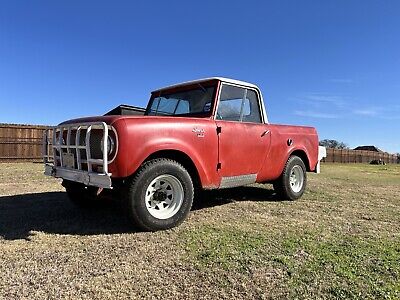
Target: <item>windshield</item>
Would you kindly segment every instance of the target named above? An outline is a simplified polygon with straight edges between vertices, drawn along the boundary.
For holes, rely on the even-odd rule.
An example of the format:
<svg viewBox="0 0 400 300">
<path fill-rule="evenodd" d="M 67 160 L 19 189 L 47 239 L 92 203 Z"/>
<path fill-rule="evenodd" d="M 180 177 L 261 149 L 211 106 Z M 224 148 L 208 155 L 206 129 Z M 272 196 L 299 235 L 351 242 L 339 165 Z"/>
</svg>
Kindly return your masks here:
<svg viewBox="0 0 400 300">
<path fill-rule="evenodd" d="M 170 116 L 181 115 L 210 115 L 214 96 L 215 86 L 207 87 L 198 84 L 192 88 L 186 89 L 183 91 L 179 91 L 171 93 L 170 91 L 161 91 L 153 94 L 148 107 L 146 111 L 146 115 Z"/>
</svg>

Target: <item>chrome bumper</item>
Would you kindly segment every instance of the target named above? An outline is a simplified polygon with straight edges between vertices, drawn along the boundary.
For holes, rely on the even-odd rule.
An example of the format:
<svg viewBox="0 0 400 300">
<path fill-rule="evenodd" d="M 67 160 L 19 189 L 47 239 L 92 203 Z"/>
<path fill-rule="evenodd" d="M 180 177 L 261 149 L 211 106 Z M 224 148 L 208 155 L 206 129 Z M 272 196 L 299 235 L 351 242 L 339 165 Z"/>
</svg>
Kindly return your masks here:
<svg viewBox="0 0 400 300">
<path fill-rule="evenodd" d="M 58 178 L 62 178 L 68 180 L 82 183 L 89 186 L 94 186 L 104 188 L 112 188 L 111 176 L 106 174 L 95 173 L 91 173 L 83 171 L 62 168 L 60 167 L 55 167 L 52 165 L 46 164 L 44 174 L 50 176 Z"/>
<path fill-rule="evenodd" d="M 319 146 L 318 149 L 318 162 L 315 169 L 315 173 L 320 173 L 320 164 L 321 160 L 327 156 L 326 148 L 322 146 Z"/>
</svg>

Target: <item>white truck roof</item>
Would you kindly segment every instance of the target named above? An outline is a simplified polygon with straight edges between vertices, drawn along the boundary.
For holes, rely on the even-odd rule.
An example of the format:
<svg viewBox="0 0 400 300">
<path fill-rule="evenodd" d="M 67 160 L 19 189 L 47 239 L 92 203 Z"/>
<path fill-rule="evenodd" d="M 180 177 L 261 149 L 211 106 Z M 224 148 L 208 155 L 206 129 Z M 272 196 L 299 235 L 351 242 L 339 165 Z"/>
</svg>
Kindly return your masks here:
<svg viewBox="0 0 400 300">
<path fill-rule="evenodd" d="M 233 79 L 221 77 L 208 77 L 210 78 L 206 78 L 189 81 L 176 84 L 157 89 L 153 92 L 161 91 L 166 89 L 173 88 L 184 85 L 193 84 L 199 83 L 212 80 L 219 80 L 223 82 L 235 84 L 245 86 L 254 88 L 258 89 L 258 87 L 254 84 L 247 82 Z"/>
</svg>

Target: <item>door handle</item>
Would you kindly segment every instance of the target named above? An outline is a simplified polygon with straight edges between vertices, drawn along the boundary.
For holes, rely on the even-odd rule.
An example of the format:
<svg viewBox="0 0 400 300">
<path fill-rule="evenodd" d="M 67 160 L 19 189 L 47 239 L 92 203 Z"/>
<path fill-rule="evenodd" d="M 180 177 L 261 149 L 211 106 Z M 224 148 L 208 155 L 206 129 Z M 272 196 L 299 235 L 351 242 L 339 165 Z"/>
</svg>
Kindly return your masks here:
<svg viewBox="0 0 400 300">
<path fill-rule="evenodd" d="M 261 137 L 263 137 L 271 132 L 269 131 L 271 130 L 265 130 L 261 135 Z"/>
</svg>

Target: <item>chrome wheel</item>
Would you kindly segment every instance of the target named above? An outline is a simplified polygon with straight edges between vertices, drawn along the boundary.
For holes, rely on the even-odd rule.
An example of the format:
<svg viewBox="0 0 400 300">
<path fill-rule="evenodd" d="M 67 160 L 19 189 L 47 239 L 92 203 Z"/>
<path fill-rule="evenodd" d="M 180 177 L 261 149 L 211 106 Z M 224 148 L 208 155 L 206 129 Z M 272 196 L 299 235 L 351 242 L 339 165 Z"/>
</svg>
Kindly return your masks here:
<svg viewBox="0 0 400 300">
<path fill-rule="evenodd" d="M 180 181 L 173 175 L 165 174 L 157 177 L 147 186 L 145 197 L 146 207 L 148 211 L 154 218 L 161 219 L 167 219 L 172 217 L 178 212 L 182 205 L 184 197 L 184 190 L 182 185 Z"/>
<path fill-rule="evenodd" d="M 300 192 L 302 189 L 304 182 L 304 175 L 302 167 L 298 165 L 294 165 L 290 172 L 290 174 L 289 181 L 291 190 L 296 193 Z"/>
</svg>

